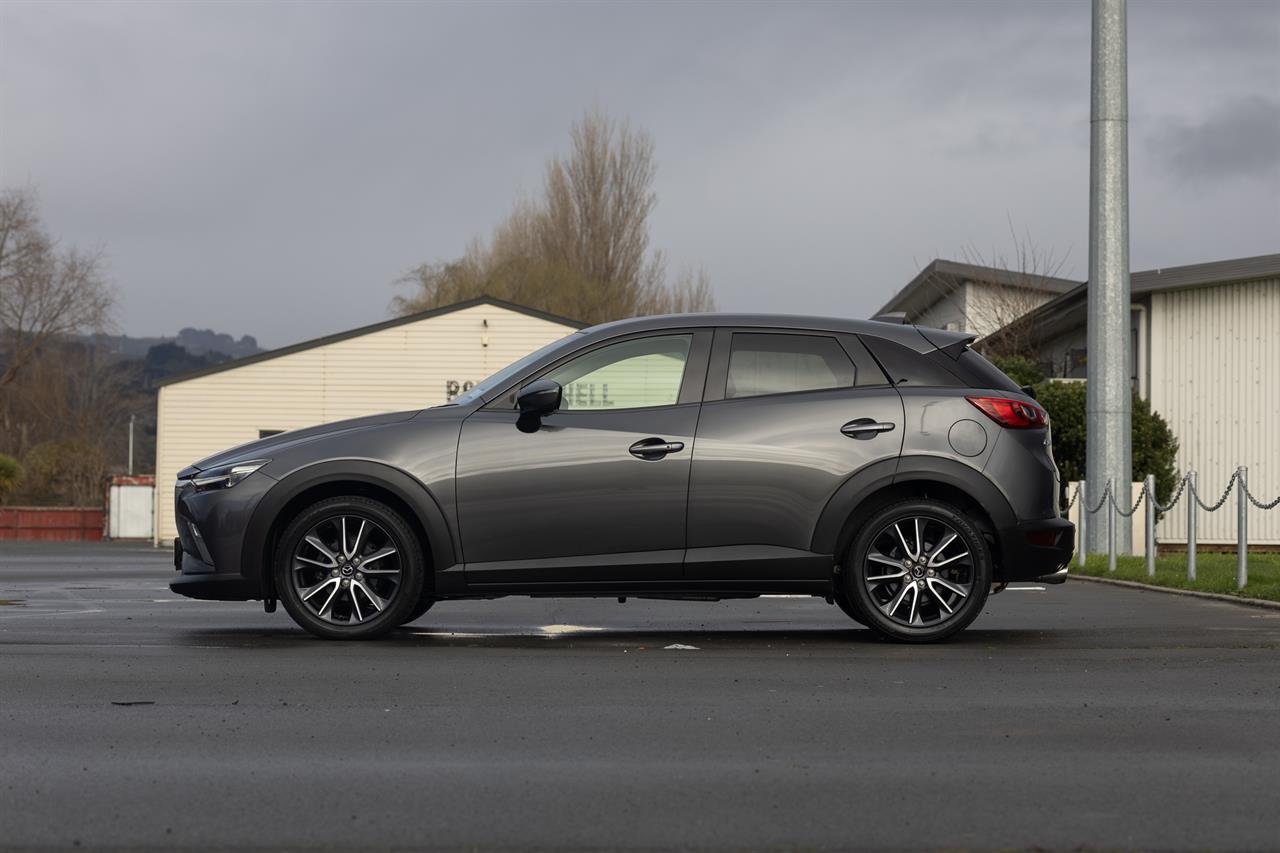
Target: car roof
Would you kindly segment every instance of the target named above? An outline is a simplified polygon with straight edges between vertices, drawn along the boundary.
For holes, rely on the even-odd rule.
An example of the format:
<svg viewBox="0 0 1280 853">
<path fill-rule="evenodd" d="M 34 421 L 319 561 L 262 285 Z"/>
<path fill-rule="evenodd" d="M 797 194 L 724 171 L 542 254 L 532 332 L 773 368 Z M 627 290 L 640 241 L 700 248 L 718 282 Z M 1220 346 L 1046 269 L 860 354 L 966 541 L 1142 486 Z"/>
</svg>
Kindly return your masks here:
<svg viewBox="0 0 1280 853">
<path fill-rule="evenodd" d="M 973 336 L 969 334 L 930 329 L 926 332 L 913 325 L 844 318 L 796 315 L 710 312 L 646 316 L 609 322 L 583 329 L 578 334 L 596 340 L 639 332 L 672 329 L 715 327 L 755 328 L 795 331 L 814 331 L 858 334 L 881 338 L 901 344 L 919 352 L 925 352 L 962 340 L 972 340 Z"/>
</svg>

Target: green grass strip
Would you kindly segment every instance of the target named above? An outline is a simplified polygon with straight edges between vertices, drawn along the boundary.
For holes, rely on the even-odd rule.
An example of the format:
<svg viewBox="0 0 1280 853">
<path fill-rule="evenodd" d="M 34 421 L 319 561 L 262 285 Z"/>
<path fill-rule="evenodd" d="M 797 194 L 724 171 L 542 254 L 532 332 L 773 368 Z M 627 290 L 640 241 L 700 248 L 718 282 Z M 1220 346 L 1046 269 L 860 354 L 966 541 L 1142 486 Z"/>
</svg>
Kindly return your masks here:
<svg viewBox="0 0 1280 853">
<path fill-rule="evenodd" d="M 1254 553 L 1248 555 L 1248 583 L 1243 590 L 1236 590 L 1236 554 L 1197 553 L 1197 579 L 1193 582 L 1187 580 L 1185 554 L 1156 557 L 1155 577 L 1147 577 L 1144 557 L 1137 556 L 1117 556 L 1116 572 L 1109 572 L 1106 554 L 1089 555 L 1085 568 L 1079 567 L 1074 557 L 1069 567 L 1071 573 L 1125 580 L 1160 586 L 1203 591 L 1276 601 L 1280 601 L 1280 553 Z"/>
</svg>

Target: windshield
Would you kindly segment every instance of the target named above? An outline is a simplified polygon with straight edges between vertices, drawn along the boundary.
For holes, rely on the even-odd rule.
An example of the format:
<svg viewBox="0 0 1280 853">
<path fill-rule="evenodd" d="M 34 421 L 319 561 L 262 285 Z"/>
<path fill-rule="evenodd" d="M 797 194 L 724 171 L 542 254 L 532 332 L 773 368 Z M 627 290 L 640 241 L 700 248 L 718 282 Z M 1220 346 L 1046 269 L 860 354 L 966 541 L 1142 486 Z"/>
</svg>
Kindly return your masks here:
<svg viewBox="0 0 1280 853">
<path fill-rule="evenodd" d="M 510 381 L 539 360 L 581 332 L 574 332 L 540 348 L 494 373 L 475 385 L 469 390 L 443 405 L 447 406 L 468 404 Z"/>
</svg>

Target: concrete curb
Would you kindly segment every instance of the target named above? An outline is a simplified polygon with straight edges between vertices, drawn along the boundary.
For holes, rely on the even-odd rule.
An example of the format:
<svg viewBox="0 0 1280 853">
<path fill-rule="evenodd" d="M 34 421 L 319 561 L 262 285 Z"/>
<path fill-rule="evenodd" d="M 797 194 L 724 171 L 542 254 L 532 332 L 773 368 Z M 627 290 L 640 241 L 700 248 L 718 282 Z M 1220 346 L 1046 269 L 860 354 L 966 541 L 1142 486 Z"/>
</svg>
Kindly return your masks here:
<svg viewBox="0 0 1280 853">
<path fill-rule="evenodd" d="M 1147 591 L 1161 592 L 1232 603 L 1247 606 L 1280 611 L 1280 602 L 1247 597 L 1161 586 L 1131 581 L 1071 573 L 1068 577 L 1073 581 L 1080 580 L 1090 582 L 1094 582 Z"/>
</svg>

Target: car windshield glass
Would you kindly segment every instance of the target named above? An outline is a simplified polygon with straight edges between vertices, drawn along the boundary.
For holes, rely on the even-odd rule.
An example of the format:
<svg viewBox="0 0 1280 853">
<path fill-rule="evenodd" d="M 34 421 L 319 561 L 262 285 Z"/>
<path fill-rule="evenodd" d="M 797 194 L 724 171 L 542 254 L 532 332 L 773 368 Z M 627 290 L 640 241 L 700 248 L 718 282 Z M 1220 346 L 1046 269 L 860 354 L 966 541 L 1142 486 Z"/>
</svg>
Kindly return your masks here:
<svg viewBox="0 0 1280 853">
<path fill-rule="evenodd" d="M 464 405 L 482 397 L 490 391 L 505 384 L 520 374 L 543 357 L 581 332 L 574 332 L 540 348 L 494 373 L 475 385 L 467 391 L 443 405 Z"/>
</svg>

